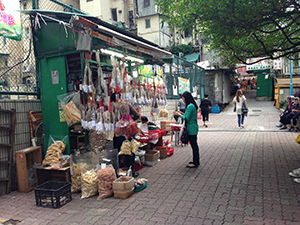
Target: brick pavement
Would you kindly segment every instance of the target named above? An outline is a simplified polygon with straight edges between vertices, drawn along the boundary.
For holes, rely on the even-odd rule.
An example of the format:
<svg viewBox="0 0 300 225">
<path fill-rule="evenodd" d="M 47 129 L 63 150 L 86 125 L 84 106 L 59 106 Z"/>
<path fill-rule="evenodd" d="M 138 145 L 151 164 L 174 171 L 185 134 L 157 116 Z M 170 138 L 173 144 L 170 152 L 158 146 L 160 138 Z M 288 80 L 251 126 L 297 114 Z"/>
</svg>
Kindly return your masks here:
<svg viewBox="0 0 300 225">
<path fill-rule="evenodd" d="M 288 172 L 300 166 L 300 146 L 294 142 L 297 132 L 280 131 L 275 126 L 278 122 L 279 111 L 273 106 L 273 101 L 257 102 L 248 98 L 249 114 L 245 121 L 245 129 L 237 129 L 236 114 L 232 112 L 233 107 L 229 105 L 221 114 L 210 114 L 209 128 L 200 127 L 198 138 L 198 143 L 200 147 L 201 163 L 200 167 L 196 169 L 185 168 L 186 163 L 191 160 L 191 151 L 190 146 L 176 147 L 173 156 L 163 160 L 153 167 L 146 167 L 140 171 L 140 176 L 148 179 L 148 188 L 124 200 L 110 198 L 98 201 L 96 196 L 88 199 L 81 200 L 79 194 L 73 194 L 71 202 L 59 209 L 35 207 L 34 191 L 26 194 L 15 192 L 8 195 L 0 196 L 0 217 L 9 218 L 22 221 L 22 224 L 134 224 L 140 225 L 145 224 L 224 224 L 300 224 L 299 202 L 300 198 L 300 184 L 296 183 L 288 176 Z M 250 97 L 251 93 L 246 93 L 246 97 Z"/>
</svg>

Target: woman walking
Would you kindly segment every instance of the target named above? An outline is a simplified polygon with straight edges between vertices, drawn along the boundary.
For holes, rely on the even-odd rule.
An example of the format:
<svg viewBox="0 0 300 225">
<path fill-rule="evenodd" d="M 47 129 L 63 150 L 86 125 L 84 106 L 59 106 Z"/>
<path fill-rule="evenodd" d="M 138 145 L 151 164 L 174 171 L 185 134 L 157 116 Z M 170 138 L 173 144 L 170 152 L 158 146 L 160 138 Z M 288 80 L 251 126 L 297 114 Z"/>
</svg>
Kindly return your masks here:
<svg viewBox="0 0 300 225">
<path fill-rule="evenodd" d="M 186 106 L 185 113 L 184 115 L 183 113 L 178 111 L 174 112 L 174 116 L 175 115 L 181 116 L 182 120 L 185 120 L 188 132 L 189 141 L 191 145 L 193 154 L 193 161 L 189 163 L 186 167 L 189 168 L 196 168 L 198 167 L 200 163 L 199 158 L 199 148 L 197 142 L 198 127 L 197 120 L 197 113 L 198 107 L 194 99 L 190 93 L 186 91 L 182 94 L 182 98 Z"/>
<path fill-rule="evenodd" d="M 236 95 L 233 100 L 233 104 L 235 104 L 236 111 L 238 118 L 238 128 L 244 128 L 244 118 L 245 116 L 243 112 L 242 111 L 242 110 L 243 102 L 247 108 L 247 105 L 246 98 L 243 94 L 242 90 L 240 88 L 238 91 L 237 89 Z"/>
</svg>

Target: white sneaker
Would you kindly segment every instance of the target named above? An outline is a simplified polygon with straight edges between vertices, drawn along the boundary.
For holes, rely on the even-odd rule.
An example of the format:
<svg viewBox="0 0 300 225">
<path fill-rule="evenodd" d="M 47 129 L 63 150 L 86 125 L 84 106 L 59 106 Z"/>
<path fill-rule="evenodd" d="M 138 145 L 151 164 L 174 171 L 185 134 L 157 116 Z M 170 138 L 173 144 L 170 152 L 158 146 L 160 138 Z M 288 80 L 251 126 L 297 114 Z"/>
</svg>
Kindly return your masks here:
<svg viewBox="0 0 300 225">
<path fill-rule="evenodd" d="M 300 168 L 296 169 L 291 172 L 289 172 L 289 176 L 296 177 L 300 177 Z"/>
<path fill-rule="evenodd" d="M 295 178 L 294 181 L 298 183 L 300 183 L 300 178 Z"/>
</svg>

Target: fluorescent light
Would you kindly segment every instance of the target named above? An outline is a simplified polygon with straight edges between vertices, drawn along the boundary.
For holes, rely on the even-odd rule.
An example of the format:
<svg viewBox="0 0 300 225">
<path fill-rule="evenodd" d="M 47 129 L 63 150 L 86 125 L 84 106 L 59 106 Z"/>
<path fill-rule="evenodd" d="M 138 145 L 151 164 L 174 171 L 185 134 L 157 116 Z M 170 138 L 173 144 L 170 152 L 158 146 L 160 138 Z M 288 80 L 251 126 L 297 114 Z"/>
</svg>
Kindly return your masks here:
<svg viewBox="0 0 300 225">
<path fill-rule="evenodd" d="M 110 55 L 112 56 L 116 56 L 118 58 L 122 58 L 125 56 L 121 53 L 106 49 L 100 49 L 101 53 Z M 144 63 L 144 59 L 143 61 L 142 59 L 131 56 L 127 56 L 124 58 L 133 62 L 136 62 L 142 64 Z"/>
</svg>

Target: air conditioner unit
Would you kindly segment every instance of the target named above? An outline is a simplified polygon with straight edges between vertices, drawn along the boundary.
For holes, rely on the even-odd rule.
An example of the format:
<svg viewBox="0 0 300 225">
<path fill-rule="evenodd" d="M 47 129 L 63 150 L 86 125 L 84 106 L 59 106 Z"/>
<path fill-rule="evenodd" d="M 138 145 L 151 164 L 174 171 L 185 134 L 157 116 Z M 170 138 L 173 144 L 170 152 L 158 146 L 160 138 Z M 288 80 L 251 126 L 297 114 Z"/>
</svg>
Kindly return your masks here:
<svg viewBox="0 0 300 225">
<path fill-rule="evenodd" d="M 22 68 L 22 72 L 31 72 L 31 65 L 23 64 Z"/>
</svg>

